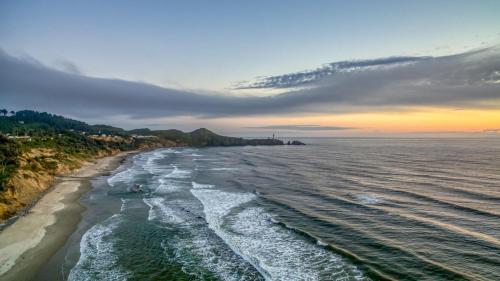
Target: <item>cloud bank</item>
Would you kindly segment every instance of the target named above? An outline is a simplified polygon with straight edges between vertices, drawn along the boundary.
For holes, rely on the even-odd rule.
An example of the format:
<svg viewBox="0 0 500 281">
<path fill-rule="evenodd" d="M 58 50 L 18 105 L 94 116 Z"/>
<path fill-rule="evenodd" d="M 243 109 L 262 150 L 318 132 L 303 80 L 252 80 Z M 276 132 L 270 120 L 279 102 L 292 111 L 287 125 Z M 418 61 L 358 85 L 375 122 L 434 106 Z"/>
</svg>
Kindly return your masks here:
<svg viewBox="0 0 500 281">
<path fill-rule="evenodd" d="M 336 64 L 339 69 L 351 69 L 347 71 L 333 71 L 319 70 L 314 74 L 288 75 L 285 82 L 276 78 L 267 81 L 264 85 L 250 84 L 251 87 L 287 87 L 299 85 L 307 79 L 309 87 L 267 97 L 256 97 L 215 94 L 210 95 L 191 91 L 170 89 L 144 83 L 113 79 L 105 79 L 86 76 L 73 72 L 67 72 L 56 70 L 30 60 L 14 57 L 0 50 L 0 103 L 5 107 L 20 109 L 36 109 L 83 118 L 101 116 L 128 116 L 132 118 L 149 118 L 175 116 L 213 117 L 292 114 L 301 113 L 337 113 L 397 110 L 420 106 L 500 109 L 500 48 L 492 47 L 487 49 L 450 56 L 440 57 L 402 57 L 365 61 L 343 62 Z M 314 77 L 303 80 L 303 76 Z"/>
</svg>

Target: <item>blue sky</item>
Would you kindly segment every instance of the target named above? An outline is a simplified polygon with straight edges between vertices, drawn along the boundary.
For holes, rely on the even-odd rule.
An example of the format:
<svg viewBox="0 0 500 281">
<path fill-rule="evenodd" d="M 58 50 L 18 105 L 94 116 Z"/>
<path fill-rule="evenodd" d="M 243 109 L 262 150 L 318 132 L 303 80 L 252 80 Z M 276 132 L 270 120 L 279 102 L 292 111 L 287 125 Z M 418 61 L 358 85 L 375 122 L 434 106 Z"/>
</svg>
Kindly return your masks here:
<svg viewBox="0 0 500 281">
<path fill-rule="evenodd" d="M 141 81 L 169 87 L 224 91 L 239 80 L 250 80 L 259 75 L 274 75 L 317 67 L 325 63 L 341 60 L 374 58 L 398 55 L 438 55 L 462 51 L 497 41 L 500 36 L 500 1 L 10 1 L 0 2 L 0 47 L 12 54 L 27 54 L 49 65 L 59 66 L 66 61 L 73 63 L 86 75 Z"/>
<path fill-rule="evenodd" d="M 34 109 L 61 114 L 93 123 L 105 123 L 130 128 L 138 127 L 191 129 L 207 127 L 232 135 L 266 135 L 271 130 L 285 130 L 288 135 L 351 135 L 408 132 L 467 132 L 498 131 L 500 124 L 500 1 L 219 1 L 32 1 L 4 0 L 0 3 L 0 103 L 11 109 Z"/>
</svg>

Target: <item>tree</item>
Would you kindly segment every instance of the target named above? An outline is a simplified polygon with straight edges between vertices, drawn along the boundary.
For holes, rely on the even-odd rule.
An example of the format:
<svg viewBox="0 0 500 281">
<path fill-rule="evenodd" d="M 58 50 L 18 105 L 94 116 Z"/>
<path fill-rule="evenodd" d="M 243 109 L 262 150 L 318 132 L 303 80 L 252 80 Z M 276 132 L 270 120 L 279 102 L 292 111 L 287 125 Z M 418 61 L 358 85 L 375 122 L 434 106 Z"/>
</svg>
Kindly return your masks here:
<svg viewBox="0 0 500 281">
<path fill-rule="evenodd" d="M 19 163 L 20 147 L 16 142 L 11 140 L 4 136 L 5 135 L 0 134 L 0 191 L 5 190 L 7 182 L 14 173 L 19 167 Z"/>
<path fill-rule="evenodd" d="M 7 115 L 8 111 L 7 109 L 1 109 L 0 112 L 2 114 L 5 116 Z"/>
<path fill-rule="evenodd" d="M 10 112 L 11 115 L 15 115 L 16 112 L 12 110 Z"/>
</svg>

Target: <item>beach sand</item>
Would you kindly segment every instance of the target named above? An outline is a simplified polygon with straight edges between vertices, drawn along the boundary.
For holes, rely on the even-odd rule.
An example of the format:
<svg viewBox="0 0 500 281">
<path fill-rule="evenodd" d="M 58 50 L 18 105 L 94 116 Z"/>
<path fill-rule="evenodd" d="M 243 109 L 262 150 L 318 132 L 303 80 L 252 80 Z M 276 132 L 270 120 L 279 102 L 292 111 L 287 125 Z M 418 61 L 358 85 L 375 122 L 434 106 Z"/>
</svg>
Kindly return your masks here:
<svg viewBox="0 0 500 281">
<path fill-rule="evenodd" d="M 79 202 L 80 196 L 90 189 L 90 179 L 116 169 L 125 158 L 137 151 L 129 151 L 112 156 L 98 159 L 67 175 L 58 178 L 54 186 L 32 207 L 26 215 L 19 218 L 11 225 L 0 232 L 0 279 L 5 281 L 12 280 L 20 281 L 31 280 L 58 249 L 63 246 L 66 240 L 76 228 L 81 218 L 81 214 L 85 209 Z"/>
</svg>

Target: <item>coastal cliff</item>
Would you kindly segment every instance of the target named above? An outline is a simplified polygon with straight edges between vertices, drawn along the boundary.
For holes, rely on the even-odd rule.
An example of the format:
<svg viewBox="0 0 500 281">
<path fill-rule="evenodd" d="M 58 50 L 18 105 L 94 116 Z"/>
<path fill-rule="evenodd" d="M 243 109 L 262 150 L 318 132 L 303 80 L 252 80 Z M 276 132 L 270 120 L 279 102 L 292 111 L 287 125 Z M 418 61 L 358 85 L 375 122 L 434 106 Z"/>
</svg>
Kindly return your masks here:
<svg viewBox="0 0 500 281">
<path fill-rule="evenodd" d="M 37 147 L 26 147 L 26 144 L 20 143 L 0 135 L 0 160 L 2 163 L 2 171 L 0 182 L 0 223 L 18 212 L 34 203 L 54 182 L 57 176 L 67 175 L 85 164 L 93 161 L 98 158 L 115 155 L 123 150 L 118 147 L 104 147 L 95 151 L 83 151 L 79 153 L 72 153 L 57 146 L 49 146 L 43 143 Z M 174 143 L 164 142 L 160 143 L 143 143 L 136 145 L 137 149 L 150 149 L 163 146 L 174 146 Z"/>
</svg>

